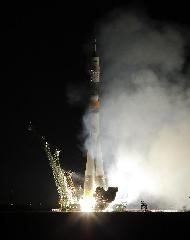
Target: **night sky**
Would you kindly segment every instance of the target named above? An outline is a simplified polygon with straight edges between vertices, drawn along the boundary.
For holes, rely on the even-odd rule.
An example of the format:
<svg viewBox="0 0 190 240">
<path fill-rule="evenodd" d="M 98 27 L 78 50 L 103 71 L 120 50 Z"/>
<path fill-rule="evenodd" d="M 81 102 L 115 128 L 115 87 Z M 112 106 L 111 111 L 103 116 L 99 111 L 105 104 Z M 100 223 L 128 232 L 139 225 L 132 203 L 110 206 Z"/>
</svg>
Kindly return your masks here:
<svg viewBox="0 0 190 240">
<path fill-rule="evenodd" d="M 53 1 L 49 4 L 24 5 L 20 3 L 9 4 L 1 7 L 1 79 L 1 119 L 1 148 L 0 203 L 9 202 L 10 192 L 14 191 L 14 198 L 16 203 L 32 203 L 37 204 L 41 202 L 53 206 L 57 204 L 57 193 L 48 160 L 37 138 L 26 129 L 30 120 L 41 135 L 45 136 L 54 149 L 56 147 L 62 150 L 61 163 L 64 168 L 83 174 L 85 167 L 85 156 L 83 151 L 82 118 L 87 106 L 87 100 L 88 78 L 86 69 L 88 57 L 87 46 L 91 37 L 94 33 L 94 28 L 98 22 L 105 18 L 112 9 L 118 8 L 127 9 L 133 7 L 145 10 L 151 17 L 165 21 L 173 21 L 190 26 L 190 17 L 188 4 L 181 1 L 177 3 L 161 1 L 143 1 L 132 3 L 128 1 L 110 1 L 92 1 L 76 3 L 72 0 L 67 3 Z"/>
</svg>

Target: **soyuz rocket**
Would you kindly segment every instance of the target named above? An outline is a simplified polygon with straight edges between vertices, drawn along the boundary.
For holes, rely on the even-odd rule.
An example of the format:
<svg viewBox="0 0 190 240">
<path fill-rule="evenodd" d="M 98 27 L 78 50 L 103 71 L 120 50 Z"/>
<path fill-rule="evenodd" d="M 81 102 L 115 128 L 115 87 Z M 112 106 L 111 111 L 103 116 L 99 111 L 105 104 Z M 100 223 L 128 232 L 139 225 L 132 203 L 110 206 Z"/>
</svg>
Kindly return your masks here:
<svg viewBox="0 0 190 240">
<path fill-rule="evenodd" d="M 92 196 L 95 191 L 96 187 L 101 187 L 106 188 L 103 163 L 101 147 L 100 141 L 99 112 L 100 103 L 99 99 L 100 79 L 100 66 L 99 57 L 96 50 L 96 39 L 94 39 L 94 47 L 92 55 L 90 59 L 89 75 L 90 79 L 90 89 L 89 112 L 89 122 L 90 126 L 89 143 L 89 149 L 87 149 L 87 157 L 85 174 L 84 187 L 84 196 Z"/>
</svg>

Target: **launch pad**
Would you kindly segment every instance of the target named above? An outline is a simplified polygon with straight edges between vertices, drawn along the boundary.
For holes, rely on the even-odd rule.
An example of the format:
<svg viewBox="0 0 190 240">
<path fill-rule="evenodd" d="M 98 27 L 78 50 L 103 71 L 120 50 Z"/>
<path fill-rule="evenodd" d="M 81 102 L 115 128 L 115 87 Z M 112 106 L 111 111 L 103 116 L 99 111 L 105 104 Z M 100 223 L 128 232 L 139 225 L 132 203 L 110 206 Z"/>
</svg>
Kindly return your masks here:
<svg viewBox="0 0 190 240">
<path fill-rule="evenodd" d="M 73 178 L 73 172 L 64 170 L 61 166 L 59 161 L 60 151 L 57 149 L 53 152 L 49 144 L 45 139 L 45 137 L 41 137 L 36 130 L 30 123 L 28 130 L 33 132 L 39 139 L 46 154 L 49 161 L 50 167 L 51 167 L 55 182 L 59 196 L 59 201 L 60 209 L 55 209 L 52 211 L 61 212 L 80 212 L 82 211 L 87 212 L 104 211 L 113 200 L 115 199 L 118 188 L 114 187 L 110 187 L 106 190 L 102 187 L 96 187 L 96 189 L 94 192 L 91 188 L 91 195 L 87 194 L 86 196 L 84 189 L 80 185 L 78 186 L 74 183 Z"/>
</svg>

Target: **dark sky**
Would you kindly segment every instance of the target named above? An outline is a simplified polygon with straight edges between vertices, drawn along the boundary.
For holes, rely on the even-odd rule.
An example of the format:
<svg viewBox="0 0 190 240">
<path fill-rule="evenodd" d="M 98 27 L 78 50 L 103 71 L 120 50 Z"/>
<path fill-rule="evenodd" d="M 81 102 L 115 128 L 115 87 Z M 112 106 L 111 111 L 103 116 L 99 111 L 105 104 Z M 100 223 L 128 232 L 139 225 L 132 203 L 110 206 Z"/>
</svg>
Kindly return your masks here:
<svg viewBox="0 0 190 240">
<path fill-rule="evenodd" d="M 114 8 L 128 9 L 131 5 L 137 8 L 143 8 L 154 18 L 166 21 L 176 21 L 190 26 L 190 17 L 188 4 L 181 1 L 177 3 L 162 1 L 138 1 L 132 4 L 128 1 L 121 1 L 92 1 L 76 3 L 70 0 L 68 4 L 64 1 L 41 4 L 28 5 L 21 3 L 11 3 L 1 7 L 1 61 L 1 102 L 1 148 L 0 203 L 8 201 L 11 189 L 14 191 L 15 200 L 19 203 L 25 203 L 31 201 L 35 203 L 41 202 L 54 205 L 57 200 L 57 194 L 48 160 L 37 139 L 27 129 L 27 124 L 31 120 L 41 135 L 45 135 L 52 146 L 62 149 L 61 160 L 62 166 L 80 173 L 84 173 L 85 162 L 82 150 L 82 117 L 87 105 L 85 101 L 87 97 L 86 91 L 88 80 L 86 70 L 86 65 L 88 54 L 85 47 L 93 33 L 94 26 Z M 67 95 L 72 95 L 81 100 L 80 104 L 71 104 Z"/>
</svg>

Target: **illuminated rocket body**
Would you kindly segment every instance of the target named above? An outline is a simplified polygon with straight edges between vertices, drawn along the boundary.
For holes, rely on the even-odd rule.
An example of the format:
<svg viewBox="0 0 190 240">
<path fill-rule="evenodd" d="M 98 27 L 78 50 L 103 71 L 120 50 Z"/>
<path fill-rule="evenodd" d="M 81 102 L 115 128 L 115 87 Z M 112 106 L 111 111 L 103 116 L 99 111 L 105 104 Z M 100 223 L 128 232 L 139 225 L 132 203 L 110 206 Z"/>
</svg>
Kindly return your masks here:
<svg viewBox="0 0 190 240">
<path fill-rule="evenodd" d="M 90 146 L 87 152 L 87 158 L 85 175 L 84 190 L 84 195 L 88 196 L 92 196 L 96 188 L 97 187 L 101 187 L 105 188 L 105 180 L 104 173 L 102 156 L 100 140 L 99 116 L 99 105 L 100 107 L 99 96 L 100 72 L 99 57 L 97 56 L 96 49 L 96 41 L 94 41 L 94 49 L 90 64 L 90 88 L 91 92 L 90 95 L 89 112 L 90 132 L 90 136 L 89 142 L 90 140 Z"/>
</svg>

